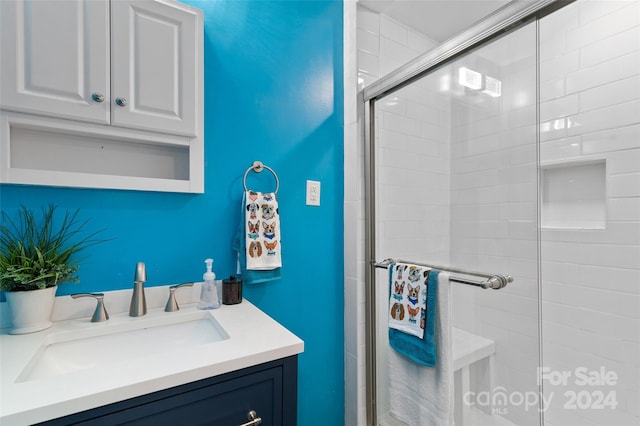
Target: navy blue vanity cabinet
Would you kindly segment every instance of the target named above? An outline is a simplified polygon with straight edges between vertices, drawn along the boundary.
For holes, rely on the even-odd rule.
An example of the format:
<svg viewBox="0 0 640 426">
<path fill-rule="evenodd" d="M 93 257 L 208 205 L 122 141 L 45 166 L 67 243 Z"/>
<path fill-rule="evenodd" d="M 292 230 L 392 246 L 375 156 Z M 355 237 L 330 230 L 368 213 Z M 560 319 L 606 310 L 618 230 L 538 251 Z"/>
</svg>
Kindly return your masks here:
<svg viewBox="0 0 640 426">
<path fill-rule="evenodd" d="M 123 425 L 148 426 L 202 425 L 223 426 L 255 425 L 270 426 L 295 426 L 297 422 L 297 355 L 206 379 L 74 414 L 42 423 L 46 425 L 102 425 L 106 426 Z M 252 410 L 261 422 L 256 421 L 252 423 L 249 414 Z"/>
</svg>

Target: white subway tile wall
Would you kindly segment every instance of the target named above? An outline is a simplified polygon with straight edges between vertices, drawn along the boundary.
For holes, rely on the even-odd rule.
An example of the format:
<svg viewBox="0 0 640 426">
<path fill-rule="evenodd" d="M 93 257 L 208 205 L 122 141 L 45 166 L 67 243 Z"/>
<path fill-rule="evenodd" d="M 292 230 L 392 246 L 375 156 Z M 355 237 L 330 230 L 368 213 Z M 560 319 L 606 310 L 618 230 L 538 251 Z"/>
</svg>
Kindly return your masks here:
<svg viewBox="0 0 640 426">
<path fill-rule="evenodd" d="M 345 391 L 345 425 L 358 425 L 365 424 L 366 416 L 365 393 L 364 355 L 364 230 L 363 151 L 360 135 L 361 124 L 358 120 L 358 66 L 359 58 L 357 44 L 361 42 L 366 53 L 377 54 L 377 34 L 366 39 L 367 32 L 357 27 L 356 2 L 346 0 L 343 4 L 344 16 L 344 108 L 345 112 L 344 163 L 344 222 L 344 257 L 344 315 L 345 361 L 344 365 Z M 361 20 L 366 22 L 366 17 Z"/>
<path fill-rule="evenodd" d="M 554 100 L 541 103 L 540 112 L 543 122 L 566 124 L 560 131 L 545 133 L 541 126 L 541 163 L 552 163 L 601 160 L 606 161 L 606 221 L 604 229 L 543 229 L 541 249 L 543 365 L 553 370 L 573 373 L 564 387 L 545 383 L 545 395 L 556 397 L 545 414 L 545 424 L 558 425 L 608 424 L 626 426 L 640 424 L 639 398 L 640 394 L 640 1 L 579 1 L 540 21 L 540 34 L 544 37 L 540 47 L 541 93 L 553 94 Z M 616 385 L 580 386 L 576 379 L 576 367 L 595 371 L 602 369 L 616 373 Z M 599 391 L 606 397 L 611 391 L 618 408 L 593 409 L 592 404 Z M 581 406 L 573 406 L 567 398 L 572 395 L 582 397 Z"/>
</svg>

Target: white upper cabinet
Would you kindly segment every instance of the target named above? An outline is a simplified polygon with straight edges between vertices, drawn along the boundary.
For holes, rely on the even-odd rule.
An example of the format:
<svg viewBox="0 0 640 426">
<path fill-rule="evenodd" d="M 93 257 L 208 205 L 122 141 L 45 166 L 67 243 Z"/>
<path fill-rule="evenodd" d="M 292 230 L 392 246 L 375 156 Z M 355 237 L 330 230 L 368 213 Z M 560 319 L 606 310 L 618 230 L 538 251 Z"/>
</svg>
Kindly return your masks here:
<svg viewBox="0 0 640 426">
<path fill-rule="evenodd" d="M 111 35 L 113 84 L 112 121 L 114 125 L 137 128 L 143 128 L 194 135 L 196 127 L 196 105 L 192 100 L 197 87 L 196 48 L 199 44 L 196 38 L 196 14 L 173 4 L 143 1 L 113 1 L 111 8 L 113 26 Z"/>
<path fill-rule="evenodd" d="M 195 136 L 197 127 L 196 103 L 198 74 L 197 48 L 202 42 L 197 39 L 198 11 L 173 1 L 130 0 L 1 0 L 2 33 L 1 52 L 2 94 L 0 101 L 4 109 L 188 136 Z"/>
<path fill-rule="evenodd" d="M 173 0 L 0 0 L 0 183 L 6 183 L 200 193 L 204 192 L 203 12 Z"/>
<path fill-rule="evenodd" d="M 106 124 L 109 120 L 110 108 L 108 99 L 110 90 L 109 61 L 109 4 L 107 0 L 61 1 L 21 1 L 1 0 L 0 5 L 1 31 L 0 36 L 1 72 L 0 95 L 1 106 L 6 109 L 70 118 Z"/>
</svg>

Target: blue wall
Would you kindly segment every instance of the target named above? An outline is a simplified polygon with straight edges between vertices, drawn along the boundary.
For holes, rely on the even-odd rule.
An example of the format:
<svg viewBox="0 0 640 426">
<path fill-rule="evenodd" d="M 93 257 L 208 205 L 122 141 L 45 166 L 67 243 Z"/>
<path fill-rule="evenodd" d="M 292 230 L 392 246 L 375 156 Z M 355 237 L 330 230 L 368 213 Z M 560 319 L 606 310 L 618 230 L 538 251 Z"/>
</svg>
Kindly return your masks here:
<svg viewBox="0 0 640 426">
<path fill-rule="evenodd" d="M 280 177 L 279 204 L 282 224 L 283 250 L 282 280 L 273 283 L 244 289 L 244 296 L 304 340 L 306 346 L 299 363 L 299 425 L 337 425 L 343 423 L 343 151 L 342 41 L 342 3 L 338 1 L 187 1 L 205 12 L 205 195 L 0 185 L 1 208 L 12 214 L 20 204 L 37 209 L 48 202 L 69 209 L 81 208 L 81 218 L 90 218 L 90 228 L 105 228 L 104 236 L 114 239 L 86 251 L 80 269 L 80 284 L 61 284 L 58 294 L 131 288 L 135 262 L 146 262 L 149 286 L 201 279 L 206 256 L 215 258 L 214 270 L 220 279 L 236 271 L 231 244 L 238 225 L 243 172 L 257 159 L 272 167 Z M 306 179 L 322 181 L 321 207 L 305 206 Z M 251 173 L 248 182 L 253 189 L 267 191 L 274 186 L 267 173 Z"/>
</svg>

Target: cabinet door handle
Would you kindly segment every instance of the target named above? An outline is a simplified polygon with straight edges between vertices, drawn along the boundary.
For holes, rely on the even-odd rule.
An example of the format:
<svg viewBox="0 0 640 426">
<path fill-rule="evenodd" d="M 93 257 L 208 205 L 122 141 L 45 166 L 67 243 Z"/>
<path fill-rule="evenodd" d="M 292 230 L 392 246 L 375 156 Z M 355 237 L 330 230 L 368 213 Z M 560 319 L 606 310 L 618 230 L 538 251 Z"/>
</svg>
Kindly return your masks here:
<svg viewBox="0 0 640 426">
<path fill-rule="evenodd" d="M 249 421 L 238 426 L 257 426 L 261 424 L 263 420 L 259 417 L 257 417 L 257 413 L 253 410 L 252 410 L 248 413 L 247 417 Z"/>
<path fill-rule="evenodd" d="M 121 97 L 117 97 L 115 100 L 115 103 L 119 106 L 123 107 L 127 105 L 127 101 L 126 99 Z"/>
<path fill-rule="evenodd" d="M 94 92 L 92 95 L 93 102 L 94 101 L 98 103 L 101 103 L 105 100 L 104 95 L 98 92 Z"/>
</svg>

